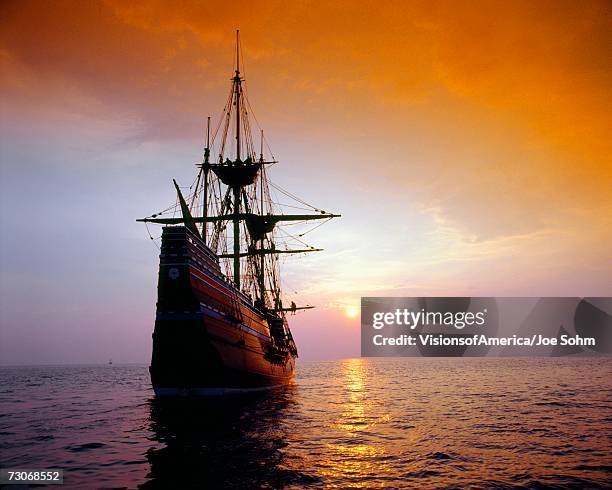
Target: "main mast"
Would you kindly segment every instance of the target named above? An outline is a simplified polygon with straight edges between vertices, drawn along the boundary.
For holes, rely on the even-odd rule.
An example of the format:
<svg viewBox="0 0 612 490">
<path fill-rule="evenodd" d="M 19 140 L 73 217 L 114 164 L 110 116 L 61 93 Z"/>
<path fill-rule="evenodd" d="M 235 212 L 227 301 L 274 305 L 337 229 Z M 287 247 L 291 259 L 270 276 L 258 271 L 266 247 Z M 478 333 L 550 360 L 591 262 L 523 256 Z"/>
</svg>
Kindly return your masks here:
<svg viewBox="0 0 612 490">
<path fill-rule="evenodd" d="M 234 185 L 232 190 L 233 192 L 233 250 L 234 254 L 233 263 L 233 268 L 234 282 L 237 288 L 240 289 L 240 216 L 241 186 Z M 240 100 L 241 80 L 239 68 L 239 29 L 236 32 L 236 66 L 235 75 L 233 79 L 235 97 L 236 113 L 236 165 L 241 165 L 240 116 Z"/>
</svg>

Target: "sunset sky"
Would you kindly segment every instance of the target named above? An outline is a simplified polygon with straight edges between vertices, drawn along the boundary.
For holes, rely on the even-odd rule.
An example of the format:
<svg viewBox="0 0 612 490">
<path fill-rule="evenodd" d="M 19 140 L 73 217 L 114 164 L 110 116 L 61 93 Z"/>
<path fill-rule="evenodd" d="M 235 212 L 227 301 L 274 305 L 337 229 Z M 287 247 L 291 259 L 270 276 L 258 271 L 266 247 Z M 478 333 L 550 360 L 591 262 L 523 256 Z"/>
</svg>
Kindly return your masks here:
<svg viewBox="0 0 612 490">
<path fill-rule="evenodd" d="M 319 308 L 290 318 L 303 360 L 359 355 L 359 298 L 367 295 L 612 296 L 612 4 L 603 1 L 327 2 L 3 1 L 0 5 L 1 164 L 0 185 L 0 364 L 84 362 L 149 362 L 156 296 L 158 253 L 138 219 L 174 202 L 173 178 L 188 186 L 201 159 L 206 116 L 219 117 L 231 82 L 235 29 L 240 28 L 245 61 L 244 74 L 253 109 L 280 164 L 270 170 L 271 179 L 321 208 L 344 216 L 309 234 L 309 241 L 326 252 L 284 261 L 286 291 L 299 291 L 299 302 L 316 304 Z"/>
</svg>

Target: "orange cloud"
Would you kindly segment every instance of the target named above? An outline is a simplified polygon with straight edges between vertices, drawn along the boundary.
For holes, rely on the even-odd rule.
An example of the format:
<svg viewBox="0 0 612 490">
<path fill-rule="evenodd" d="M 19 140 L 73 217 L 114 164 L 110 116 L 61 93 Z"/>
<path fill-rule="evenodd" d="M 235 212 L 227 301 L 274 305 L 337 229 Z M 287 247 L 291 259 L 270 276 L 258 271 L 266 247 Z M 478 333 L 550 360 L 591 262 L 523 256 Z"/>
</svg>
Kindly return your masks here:
<svg viewBox="0 0 612 490">
<path fill-rule="evenodd" d="M 97 117 L 133 120 L 137 139 L 200 138 L 204 117 L 222 106 L 231 70 L 234 28 L 242 29 L 248 82 L 260 120 L 268 122 L 284 141 L 293 139 L 292 150 L 317 172 L 334 171 L 340 179 L 337 199 L 352 209 L 356 192 L 372 192 L 390 209 L 419 208 L 431 220 L 435 236 L 451 238 L 446 252 L 507 254 L 507 243 L 512 243 L 512 254 L 530 257 L 520 268 L 547 261 L 533 247 L 549 251 L 555 260 L 573 262 L 581 252 L 596 256 L 590 268 L 605 255 L 600 244 L 610 242 L 609 217 L 612 213 L 611 111 L 611 8 L 608 2 L 515 1 L 461 2 L 238 2 L 154 1 L 134 3 L 111 1 L 3 2 L 0 37 L 5 112 L 16 122 L 73 110 Z M 401 232 L 389 232 L 388 241 L 404 241 Z M 440 253 L 450 261 L 456 254 Z"/>
</svg>

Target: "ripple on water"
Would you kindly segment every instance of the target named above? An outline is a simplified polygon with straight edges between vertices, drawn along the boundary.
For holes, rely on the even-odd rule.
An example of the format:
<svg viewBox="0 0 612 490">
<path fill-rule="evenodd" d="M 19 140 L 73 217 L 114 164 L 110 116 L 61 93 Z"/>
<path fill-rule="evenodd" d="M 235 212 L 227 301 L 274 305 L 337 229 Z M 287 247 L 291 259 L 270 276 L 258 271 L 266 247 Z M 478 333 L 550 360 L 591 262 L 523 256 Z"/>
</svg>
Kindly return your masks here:
<svg viewBox="0 0 612 490">
<path fill-rule="evenodd" d="M 90 442 L 92 443 L 78 444 L 80 445 L 71 446 L 67 446 L 66 449 L 67 450 L 74 452 L 90 451 L 91 450 L 98 449 L 102 448 L 106 446 L 104 443 L 94 442 Z"/>
</svg>

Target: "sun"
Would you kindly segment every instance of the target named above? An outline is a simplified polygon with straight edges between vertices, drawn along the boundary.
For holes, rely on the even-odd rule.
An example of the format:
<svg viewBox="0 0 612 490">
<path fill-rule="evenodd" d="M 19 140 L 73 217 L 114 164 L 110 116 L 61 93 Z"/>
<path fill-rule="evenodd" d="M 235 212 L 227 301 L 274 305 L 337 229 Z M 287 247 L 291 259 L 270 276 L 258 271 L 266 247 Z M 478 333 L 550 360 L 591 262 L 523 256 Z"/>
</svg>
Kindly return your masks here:
<svg viewBox="0 0 612 490">
<path fill-rule="evenodd" d="M 359 308 L 351 305 L 352 306 L 346 306 L 345 309 L 345 313 L 347 317 L 352 319 L 356 318 L 359 314 Z"/>
</svg>

